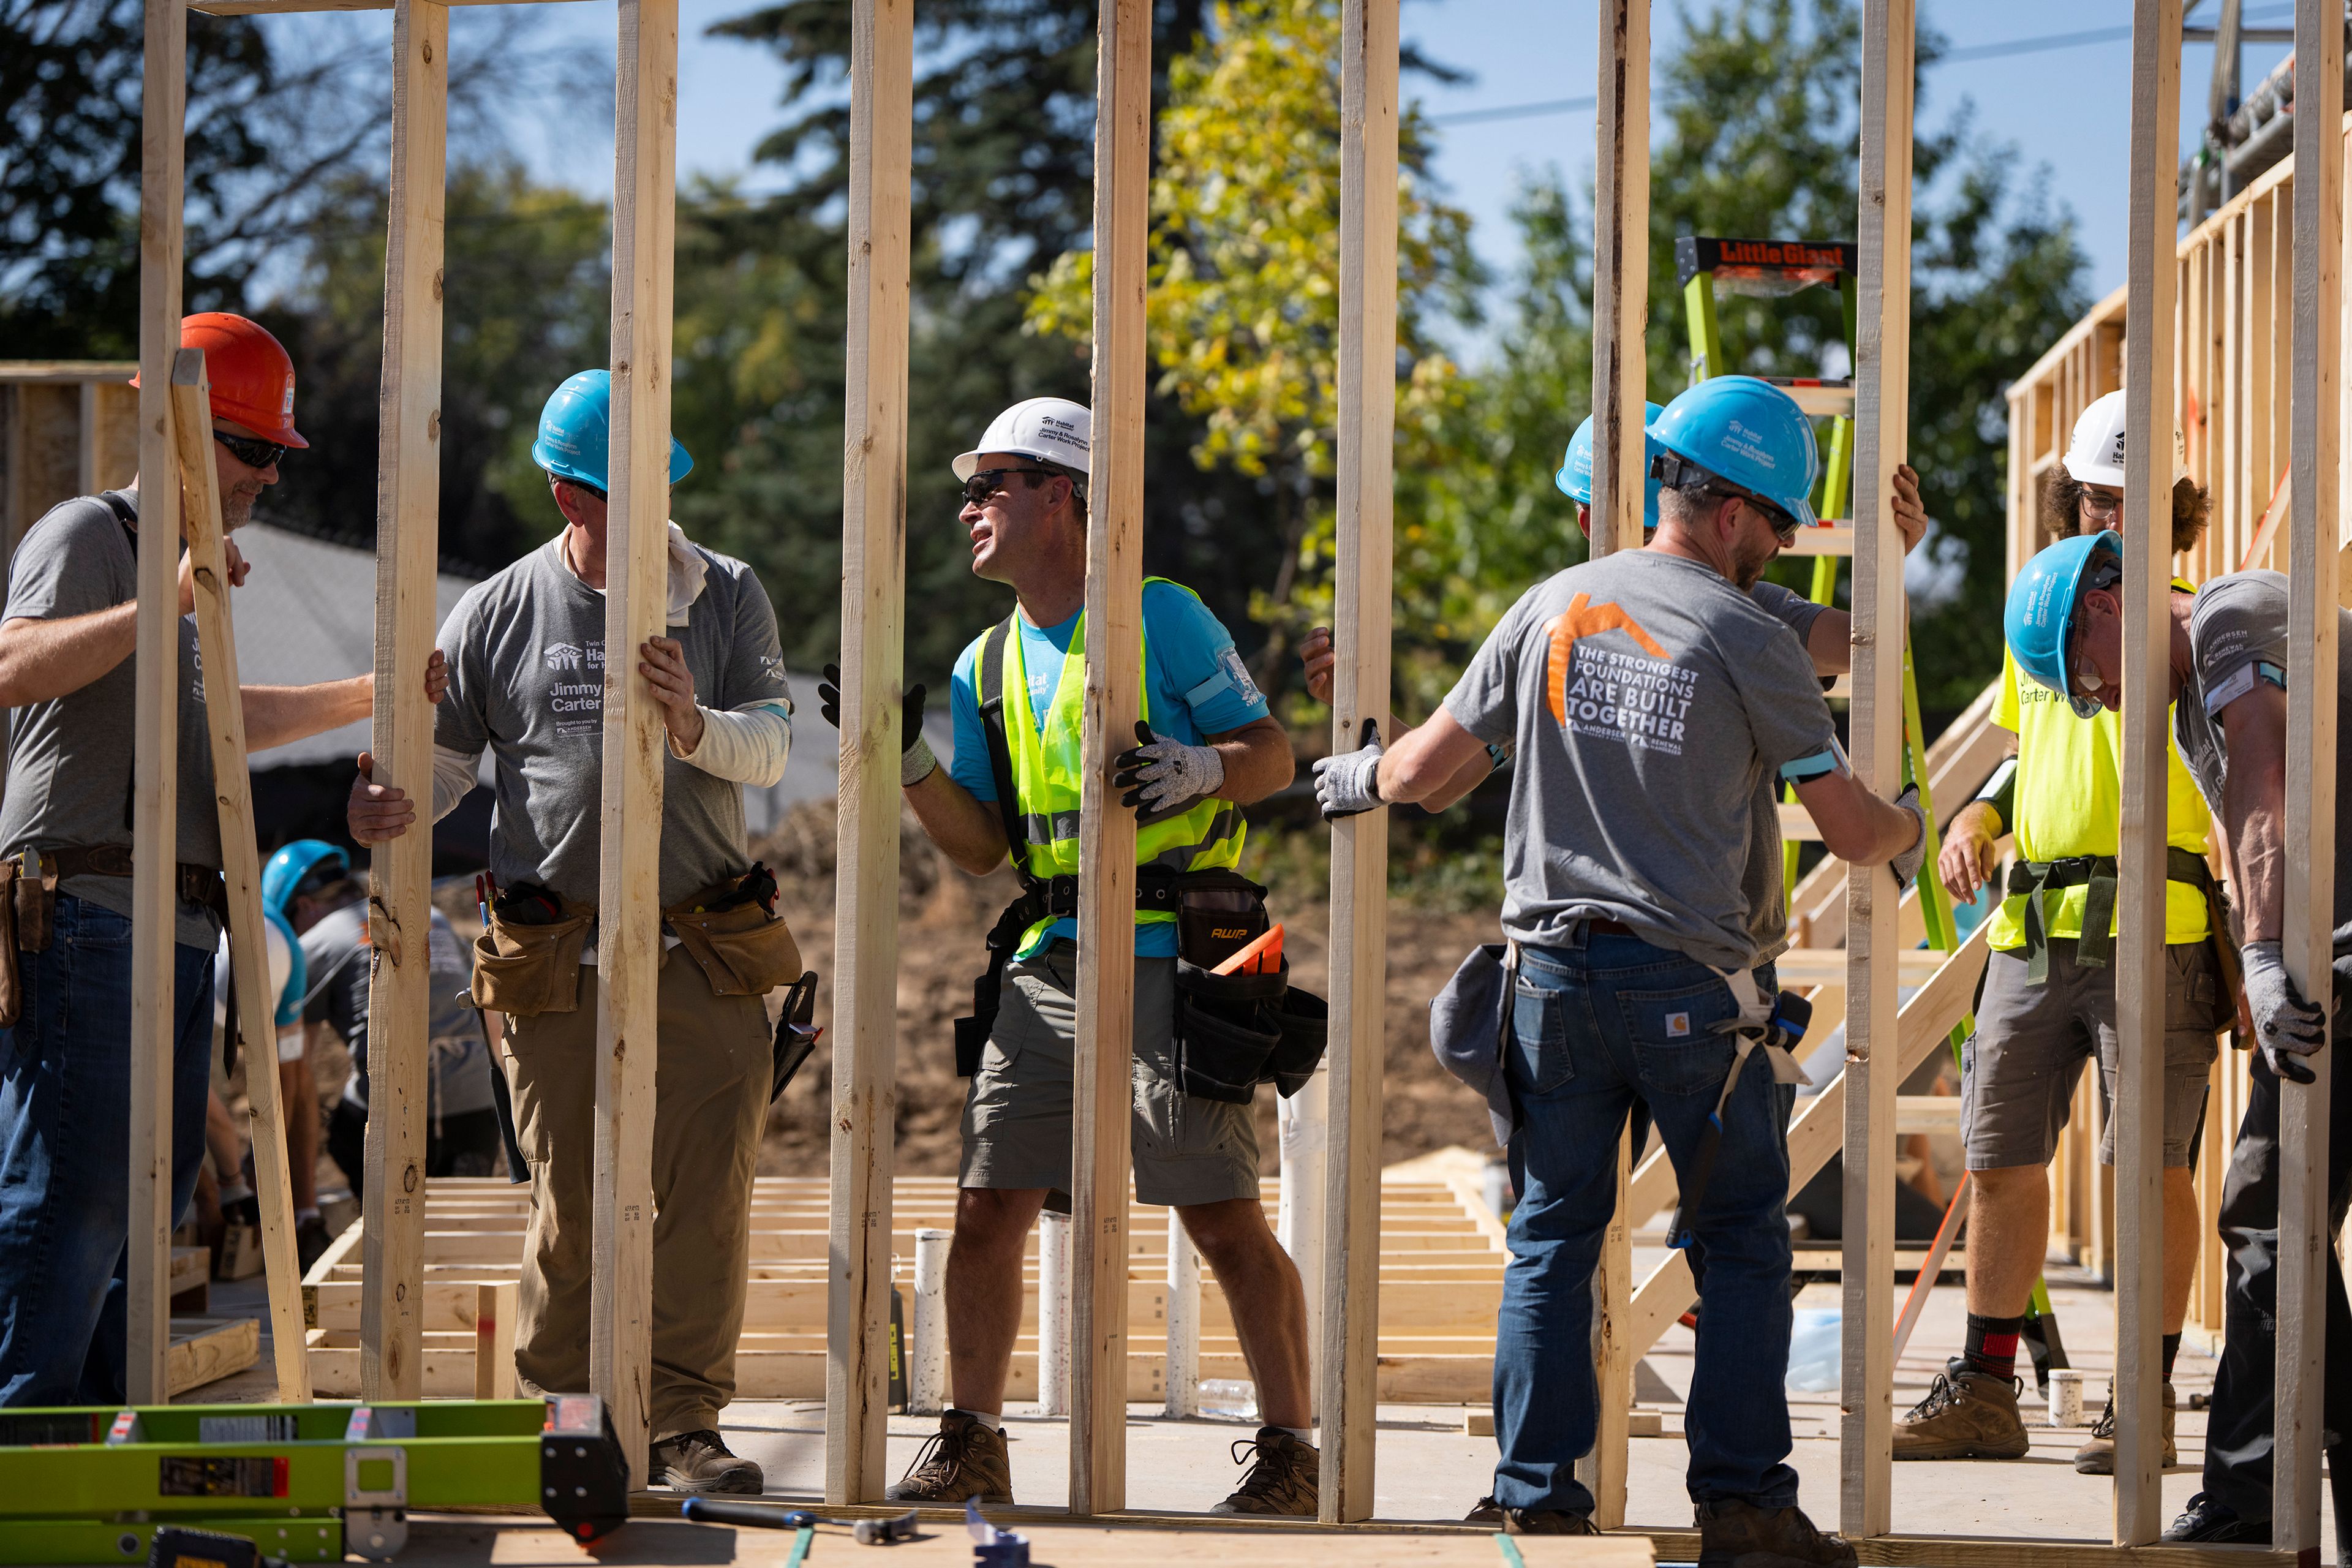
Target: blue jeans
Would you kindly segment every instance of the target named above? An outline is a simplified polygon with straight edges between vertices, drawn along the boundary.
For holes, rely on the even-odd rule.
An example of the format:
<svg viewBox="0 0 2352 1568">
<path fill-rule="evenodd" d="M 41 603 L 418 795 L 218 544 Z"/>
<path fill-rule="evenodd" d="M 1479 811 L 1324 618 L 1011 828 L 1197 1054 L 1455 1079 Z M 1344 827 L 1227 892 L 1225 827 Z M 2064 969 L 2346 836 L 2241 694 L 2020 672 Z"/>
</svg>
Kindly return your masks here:
<svg viewBox="0 0 2352 1568">
<path fill-rule="evenodd" d="M 1591 1346 L 1591 1283 L 1613 1207 L 1615 1153 L 1631 1110 L 1645 1103 L 1679 1178 L 1686 1178 L 1734 1058 L 1733 1038 L 1714 1029 L 1738 1012 L 1728 986 L 1704 964 L 1626 934 L 1591 933 L 1567 948 L 1523 947 L 1506 1068 L 1522 1116 L 1515 1148 L 1526 1173 L 1510 1226 L 1493 1384 L 1499 1459 L 1492 1495 L 1505 1508 L 1590 1514 L 1595 1500 L 1572 1470 L 1595 1444 L 1598 1394 Z M 1689 1224 L 1695 1238 L 1689 1258 L 1703 1300 L 1685 1428 L 1691 1455 L 1687 1486 L 1695 1503 L 1736 1499 L 1770 1509 L 1793 1505 L 1798 1492 L 1784 1384 L 1791 1325 L 1786 1132 L 1794 1090 L 1778 1084 L 1760 1051 L 1751 1056 L 1723 1113 L 1722 1141 L 1711 1182 Z"/>
<path fill-rule="evenodd" d="M 71 896 L 57 897 L 52 945 L 40 953 L 19 953 L 24 1005 L 16 1027 L 0 1031 L 0 1407 L 119 1404 L 126 1397 L 126 1273 L 129 1214 L 131 924 L 126 917 Z M 212 952 L 175 943 L 173 1098 L 168 1131 L 172 1141 L 172 1214 L 187 1208 L 203 1156 L 212 1026 Z"/>
</svg>

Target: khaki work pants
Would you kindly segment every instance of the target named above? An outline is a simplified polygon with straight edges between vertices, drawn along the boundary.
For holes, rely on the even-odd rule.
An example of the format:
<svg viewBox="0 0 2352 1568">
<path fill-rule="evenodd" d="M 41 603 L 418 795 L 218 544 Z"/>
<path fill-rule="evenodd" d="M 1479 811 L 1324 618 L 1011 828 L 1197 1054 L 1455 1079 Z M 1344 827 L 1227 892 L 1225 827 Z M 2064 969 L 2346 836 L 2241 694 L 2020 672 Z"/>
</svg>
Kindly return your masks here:
<svg viewBox="0 0 2352 1568">
<path fill-rule="evenodd" d="M 753 1181 L 772 1078 L 772 1037 L 760 997 L 714 995 L 702 969 L 683 951 L 673 951 L 660 972 L 652 1184 L 656 1213 L 654 1232 L 651 1424 L 653 1440 L 714 1427 L 734 1393 L 736 1352 L 745 1309 Z M 505 1038 L 519 1135 L 532 1173 L 532 1207 L 520 1293 L 517 1363 L 522 1392 L 532 1394 L 589 1389 L 596 1066 L 597 971 L 583 965 L 576 1010 L 509 1020 Z"/>
</svg>

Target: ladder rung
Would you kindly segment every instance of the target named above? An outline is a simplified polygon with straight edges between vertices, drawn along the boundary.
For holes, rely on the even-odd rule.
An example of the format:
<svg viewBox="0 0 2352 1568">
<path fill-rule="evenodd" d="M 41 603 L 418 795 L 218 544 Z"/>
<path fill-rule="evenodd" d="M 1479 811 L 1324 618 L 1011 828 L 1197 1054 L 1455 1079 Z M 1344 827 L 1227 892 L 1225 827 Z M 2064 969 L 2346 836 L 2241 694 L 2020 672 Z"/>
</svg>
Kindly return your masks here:
<svg viewBox="0 0 2352 1568">
<path fill-rule="evenodd" d="M 1787 391 L 1805 414 L 1813 416 L 1852 416 L 1854 405 L 1854 392 L 1851 383 L 1813 380 L 1784 380 L 1776 378 L 1772 383 Z"/>
</svg>

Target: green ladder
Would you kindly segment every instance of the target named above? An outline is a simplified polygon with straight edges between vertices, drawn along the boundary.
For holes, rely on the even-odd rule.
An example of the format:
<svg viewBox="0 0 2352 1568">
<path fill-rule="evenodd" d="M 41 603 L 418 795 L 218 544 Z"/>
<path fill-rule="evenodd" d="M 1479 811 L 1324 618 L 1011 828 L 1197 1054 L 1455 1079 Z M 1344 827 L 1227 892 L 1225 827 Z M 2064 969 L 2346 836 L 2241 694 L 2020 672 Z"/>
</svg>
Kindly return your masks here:
<svg viewBox="0 0 2352 1568">
<path fill-rule="evenodd" d="M 499 1506 L 542 1510 L 584 1546 L 627 1521 L 627 1467 L 608 1414 L 597 1395 L 503 1401 L 41 1408 L 0 1411 L 0 1564 L 144 1563 L 158 1529 L 194 1529 L 247 1538 L 265 1555 L 292 1562 L 341 1562 L 347 1552 L 383 1561 L 405 1545 L 408 1510 Z"/>
</svg>

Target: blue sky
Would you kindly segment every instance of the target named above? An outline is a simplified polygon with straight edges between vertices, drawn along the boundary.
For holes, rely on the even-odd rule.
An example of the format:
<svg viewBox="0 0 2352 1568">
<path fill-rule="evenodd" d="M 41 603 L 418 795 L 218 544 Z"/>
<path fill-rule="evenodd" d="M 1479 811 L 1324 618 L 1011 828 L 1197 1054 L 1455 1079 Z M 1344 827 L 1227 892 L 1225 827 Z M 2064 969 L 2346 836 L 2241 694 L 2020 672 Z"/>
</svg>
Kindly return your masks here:
<svg viewBox="0 0 2352 1568">
<path fill-rule="evenodd" d="M 1922 122 L 1938 126 L 1972 100 L 1978 136 L 2018 149 L 2021 182 L 2046 169 L 2050 198 L 2075 215 L 2098 293 L 2123 280 L 2130 46 L 2121 39 L 1955 61 L 1930 71 L 1921 90 Z M 1405 0 L 1404 33 L 1428 54 L 1471 74 L 1460 86 L 1407 85 L 1433 117 L 1591 94 L 1599 29 L 1595 0 Z M 681 0 L 680 173 L 735 175 L 754 191 L 775 177 L 751 163 L 752 148 L 782 118 L 780 69 L 763 50 L 704 36 L 710 23 L 749 10 L 753 0 Z M 1594 129 L 1590 110 L 1441 126 L 1438 170 L 1455 202 L 1474 215 L 1477 247 L 1500 276 L 1517 259 L 1507 211 L 1522 171 L 1556 165 L 1580 186 L 1590 180 Z M 2130 0 L 1922 0 L 1923 21 L 1943 31 L 1954 50 L 2127 26 Z M 583 126 L 561 106 L 516 107 L 515 147 L 541 176 L 604 193 L 612 183 L 610 126 Z M 593 2 L 535 6 L 543 41 L 572 40 L 610 52 L 614 9 Z M 2212 49 L 2194 43 L 2185 48 L 2182 75 L 2183 146 L 2191 146 L 2204 113 Z M 388 17 L 273 18 L 269 26 L 334 26 L 390 34 Z M 2253 45 L 2245 50 L 2244 82 L 2250 87 L 2287 51 L 2280 45 Z M 2291 7 L 2275 0 L 2249 0 L 2248 25 L 2284 25 Z M 1658 6 L 1656 52 L 1664 53 L 1675 33 L 1676 6 L 1669 0 Z M 477 20 L 461 8 L 454 17 L 453 54 L 461 52 Z M 2191 5 L 2189 20 L 2211 22 L 2219 0 Z"/>
</svg>

